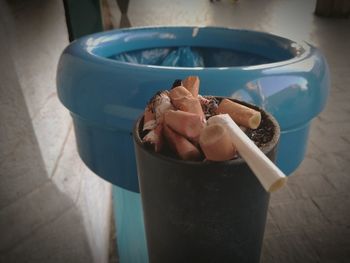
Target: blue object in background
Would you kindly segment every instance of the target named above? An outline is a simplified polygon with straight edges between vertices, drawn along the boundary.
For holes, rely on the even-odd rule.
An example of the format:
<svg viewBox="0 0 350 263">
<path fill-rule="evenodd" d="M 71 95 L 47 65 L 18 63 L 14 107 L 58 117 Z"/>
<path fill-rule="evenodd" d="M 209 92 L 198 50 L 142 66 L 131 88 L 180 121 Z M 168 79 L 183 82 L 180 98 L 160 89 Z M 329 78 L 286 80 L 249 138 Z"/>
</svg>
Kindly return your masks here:
<svg viewBox="0 0 350 263">
<path fill-rule="evenodd" d="M 112 56 L 109 58 L 124 62 L 146 65 L 182 67 L 222 67 L 245 66 L 277 62 L 273 59 L 264 57 L 256 54 L 228 49 L 207 47 L 177 47 L 175 48 L 156 48 L 141 50 L 126 52 Z M 286 58 L 290 58 L 290 54 L 285 54 Z"/>
<path fill-rule="evenodd" d="M 168 66 L 185 67 L 205 67 L 204 62 L 202 56 L 195 50 L 189 47 L 181 47 L 177 48 L 159 48 L 149 49 L 138 51 L 134 51 L 122 53 L 109 58 L 124 62 L 146 65 Z"/>
<path fill-rule="evenodd" d="M 307 144 L 310 123 L 324 108 L 328 96 L 329 82 L 329 71 L 325 58 L 317 49 L 306 43 L 299 43 L 270 34 L 252 31 L 221 28 L 175 27 L 159 27 L 157 28 L 139 28 L 111 31 L 87 36 L 72 43 L 66 48 L 61 57 L 57 74 L 57 85 L 59 98 L 72 114 L 79 153 L 82 159 L 89 168 L 104 179 L 114 184 L 114 200 L 118 248 L 121 263 L 131 262 L 147 262 L 147 257 L 134 153 L 131 131 L 137 117 L 141 115 L 148 100 L 156 91 L 170 88 L 174 79 L 182 79 L 190 75 L 198 75 L 201 81 L 200 90 L 201 95 L 212 95 L 236 98 L 258 105 L 274 115 L 281 127 L 281 138 L 276 164 L 287 174 L 293 172 L 303 160 Z"/>
</svg>

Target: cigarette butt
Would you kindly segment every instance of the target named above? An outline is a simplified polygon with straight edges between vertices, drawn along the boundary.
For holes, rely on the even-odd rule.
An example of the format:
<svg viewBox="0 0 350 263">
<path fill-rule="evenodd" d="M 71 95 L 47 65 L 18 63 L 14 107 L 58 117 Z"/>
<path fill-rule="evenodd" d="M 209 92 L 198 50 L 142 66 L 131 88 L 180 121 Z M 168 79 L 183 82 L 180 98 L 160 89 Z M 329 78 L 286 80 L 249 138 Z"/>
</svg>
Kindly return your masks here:
<svg viewBox="0 0 350 263">
<path fill-rule="evenodd" d="M 198 76 L 190 76 L 188 77 L 182 81 L 184 87 L 189 91 L 190 91 L 193 96 L 194 97 L 196 98 L 197 97 L 199 93 L 199 89 L 200 81 Z"/>
<path fill-rule="evenodd" d="M 285 185 L 287 178 L 284 174 L 250 139 L 239 127 L 232 119 L 228 114 L 221 114 L 209 118 L 208 123 L 209 126 L 217 124 L 220 124 L 225 126 L 238 152 L 246 162 L 258 179 L 266 191 L 271 192 L 275 191 Z"/>
<path fill-rule="evenodd" d="M 144 131 L 149 130 L 151 130 L 155 128 L 156 126 L 156 117 L 154 111 L 153 113 L 150 106 L 147 106 L 144 112 L 144 124 L 143 129 Z"/>
<path fill-rule="evenodd" d="M 152 105 L 155 113 L 156 122 L 157 124 L 161 123 L 163 118 L 163 114 L 167 111 L 174 108 L 171 102 L 168 91 L 160 91 L 152 98 L 150 103 L 148 104 Z"/>
<path fill-rule="evenodd" d="M 214 161 L 223 161 L 232 159 L 236 153 L 236 150 L 228 133 L 225 127 L 219 124 L 212 124 L 214 125 L 206 126 L 202 131 L 199 140 L 200 146 L 206 157 L 206 159 Z"/>
<path fill-rule="evenodd" d="M 189 139 L 197 142 L 202 129 L 204 128 L 204 123 L 202 119 L 199 115 L 192 113 L 182 111 L 178 110 L 176 111 L 172 110 L 168 110 L 164 115 L 164 121 L 168 126 L 181 135 L 184 136 Z"/>
<path fill-rule="evenodd" d="M 178 155 L 181 159 L 186 160 L 198 160 L 201 158 L 201 154 L 197 148 L 184 137 L 180 135 L 174 131 L 168 126 L 164 123 L 163 132 L 164 130 L 164 135 L 168 142 L 170 146 Z"/>
<path fill-rule="evenodd" d="M 162 124 L 158 124 L 156 128 L 152 130 L 143 138 L 143 142 L 151 144 L 154 148 L 155 152 L 159 152 L 162 150 L 163 144 L 163 126 Z"/>
<path fill-rule="evenodd" d="M 227 99 L 223 99 L 220 103 L 216 111 L 217 114 L 229 114 L 232 119 L 238 124 L 252 129 L 256 129 L 260 125 L 261 119 L 261 114 L 260 112 L 253 109 Z"/>
<path fill-rule="evenodd" d="M 202 107 L 209 104 L 210 102 L 210 100 L 206 98 L 201 95 L 198 95 L 198 100 L 199 98 L 200 103 L 202 106 Z"/>
<path fill-rule="evenodd" d="M 169 94 L 171 101 L 176 108 L 183 111 L 192 113 L 197 114 L 203 118 L 205 121 L 205 117 L 201 106 L 199 101 L 197 97 L 193 97 L 193 96 L 186 88 L 182 86 L 178 86 L 178 87 L 172 89 Z"/>
</svg>

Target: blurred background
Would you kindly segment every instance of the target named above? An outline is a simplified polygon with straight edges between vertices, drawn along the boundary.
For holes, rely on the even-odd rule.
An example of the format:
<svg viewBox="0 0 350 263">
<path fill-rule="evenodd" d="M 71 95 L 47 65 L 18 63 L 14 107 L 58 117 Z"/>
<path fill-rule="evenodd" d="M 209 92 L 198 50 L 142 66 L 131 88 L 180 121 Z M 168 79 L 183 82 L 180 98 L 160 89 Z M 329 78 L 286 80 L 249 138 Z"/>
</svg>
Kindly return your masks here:
<svg viewBox="0 0 350 263">
<path fill-rule="evenodd" d="M 70 41 L 87 34 L 116 28 L 161 25 L 217 26 L 250 29 L 268 32 L 296 40 L 304 40 L 316 46 L 325 54 L 330 67 L 332 83 L 330 96 L 326 109 L 313 123 L 306 157 L 300 167 L 290 179 L 286 188 L 272 195 L 265 233 L 262 262 L 350 262 L 350 179 L 349 175 L 350 161 L 350 91 L 349 87 L 350 79 L 350 1 L 344 0 L 223 0 L 219 1 L 199 0 L 157 0 L 133 0 L 127 1 L 105 0 L 48 0 L 0 1 L 0 262 L 118 262 L 112 213 L 111 185 L 90 172 L 78 157 L 72 123 L 68 112 L 57 99 L 55 78 L 59 56 Z"/>
</svg>

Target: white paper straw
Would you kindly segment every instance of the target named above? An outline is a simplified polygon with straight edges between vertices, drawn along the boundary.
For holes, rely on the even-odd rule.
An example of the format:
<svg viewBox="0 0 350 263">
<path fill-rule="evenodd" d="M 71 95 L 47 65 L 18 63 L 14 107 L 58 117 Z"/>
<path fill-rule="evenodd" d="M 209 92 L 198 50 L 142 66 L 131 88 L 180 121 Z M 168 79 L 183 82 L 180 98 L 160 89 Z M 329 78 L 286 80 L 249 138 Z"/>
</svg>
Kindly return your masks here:
<svg viewBox="0 0 350 263">
<path fill-rule="evenodd" d="M 222 114 L 211 117 L 208 121 L 208 125 L 215 124 L 219 124 L 224 125 L 227 129 L 232 139 L 232 141 L 237 149 L 241 157 L 243 158 L 254 173 L 266 191 L 272 192 L 280 188 L 285 185 L 287 178 L 283 172 L 257 147 L 254 143 L 239 127 L 232 119 L 228 114 Z"/>
</svg>

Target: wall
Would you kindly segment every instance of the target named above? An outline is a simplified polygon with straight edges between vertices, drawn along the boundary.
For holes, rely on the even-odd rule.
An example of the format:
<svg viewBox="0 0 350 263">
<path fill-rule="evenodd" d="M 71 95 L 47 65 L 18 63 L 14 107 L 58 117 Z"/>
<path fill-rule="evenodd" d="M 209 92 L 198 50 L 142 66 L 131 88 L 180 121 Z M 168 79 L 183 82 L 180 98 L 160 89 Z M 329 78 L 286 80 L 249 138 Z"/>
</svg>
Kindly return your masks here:
<svg viewBox="0 0 350 263">
<path fill-rule="evenodd" d="M 111 206 L 111 186 L 89 171 L 79 158 L 76 151 L 74 133 L 71 119 L 67 111 L 57 99 L 55 79 L 57 63 L 61 52 L 68 43 L 68 38 L 62 1 L 57 0 L 45 1 L 11 1 L 6 2 L 1 0 L 0 5 L 0 213 L 0 262 L 108 262 Z"/>
</svg>

